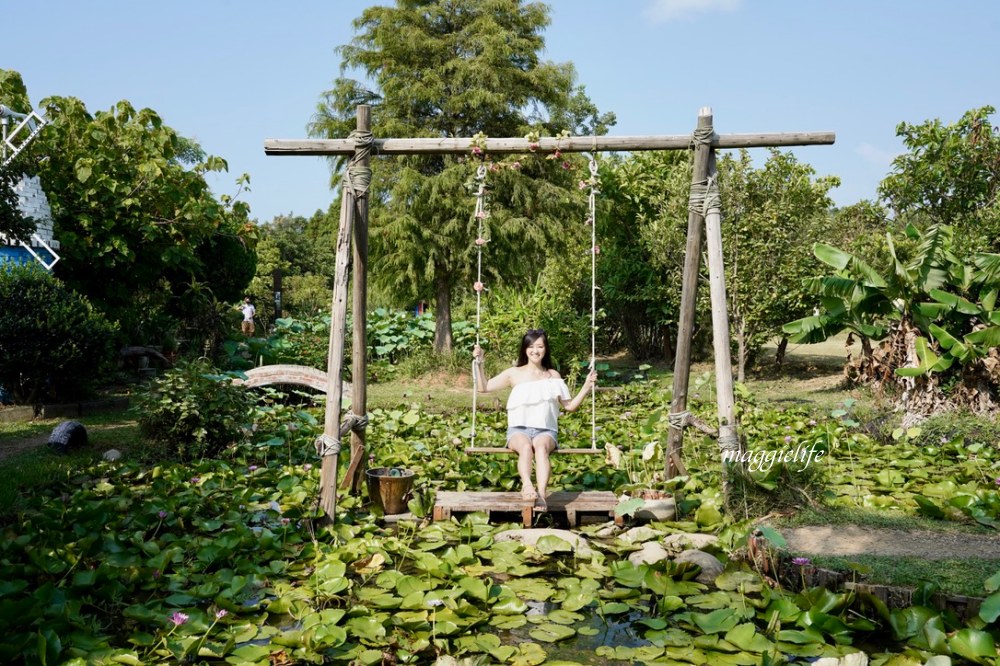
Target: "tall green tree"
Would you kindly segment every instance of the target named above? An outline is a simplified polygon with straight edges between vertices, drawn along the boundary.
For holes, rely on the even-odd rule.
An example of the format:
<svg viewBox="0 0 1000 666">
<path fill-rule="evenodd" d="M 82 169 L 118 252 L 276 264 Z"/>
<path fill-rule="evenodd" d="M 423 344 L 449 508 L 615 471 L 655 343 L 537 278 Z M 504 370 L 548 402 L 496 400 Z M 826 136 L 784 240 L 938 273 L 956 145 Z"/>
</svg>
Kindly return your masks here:
<svg viewBox="0 0 1000 666">
<path fill-rule="evenodd" d="M 990 121 L 995 110 L 991 105 L 967 111 L 957 123 L 947 124 L 936 118 L 919 124 L 899 123 L 896 132 L 908 150 L 893 161 L 892 171 L 879 185 L 879 192 L 898 218 L 918 224 L 947 224 L 955 228 L 958 252 L 1000 251 L 1000 135 Z"/>
<path fill-rule="evenodd" d="M 21 177 L 25 168 L 25 157 L 18 157 L 6 166 L 0 165 L 0 233 L 15 241 L 24 241 L 29 239 L 35 228 L 36 222 L 30 218 L 23 217 L 18 206 L 18 197 L 14 189 Z M 0 103 L 16 113 L 28 113 L 31 109 L 30 101 L 20 74 L 13 71 L 0 69 Z"/>
<path fill-rule="evenodd" d="M 766 342 L 782 335 L 782 325 L 792 316 L 802 316 L 813 308 L 814 302 L 801 287 L 803 278 L 813 274 L 815 268 L 811 253 L 812 244 L 823 238 L 829 226 L 832 205 L 828 191 L 840 184 L 837 177 L 815 177 L 815 171 L 810 165 L 800 162 L 790 153 L 772 150 L 762 169 L 753 168 L 749 153 L 743 150 L 735 155 L 726 155 L 719 161 L 719 177 L 723 217 L 723 239 L 728 297 L 733 335 L 736 342 L 739 380 L 744 381 L 746 368 Z"/>
<path fill-rule="evenodd" d="M 627 349 L 636 359 L 671 358 L 675 348 L 686 237 L 688 192 L 690 187 L 690 161 L 685 153 L 674 151 L 638 152 L 610 165 L 602 171 L 601 198 L 607 208 L 598 217 L 598 237 L 601 250 L 598 265 L 601 304 L 607 315 L 606 327 L 617 332 Z"/>
<path fill-rule="evenodd" d="M 369 7 L 353 22 L 357 36 L 341 49 L 341 75 L 324 95 L 309 132 L 320 137 L 344 137 L 354 128 L 355 106 L 370 103 L 376 136 L 419 137 L 525 136 L 530 132 L 555 136 L 559 131 L 601 133 L 615 121 L 611 114 L 600 114 L 575 81 L 574 66 L 543 61 L 539 55 L 545 44 L 541 33 L 550 21 L 546 5 L 515 0 L 397 0 L 394 6 Z M 455 288 L 470 291 L 475 278 L 477 222 L 473 217 L 470 181 L 480 160 L 447 156 L 416 156 L 374 160 L 370 236 L 372 282 L 403 302 L 421 299 L 435 302 L 435 350 L 451 350 L 451 306 Z M 575 190 L 574 159 L 507 161 L 509 168 L 495 169 L 489 174 L 491 219 L 487 220 L 487 282 L 532 280 L 543 266 L 546 252 L 560 250 L 568 233 L 565 221 L 579 218 L 582 199 Z M 360 73 L 364 80 L 350 78 L 347 73 Z"/>
<path fill-rule="evenodd" d="M 127 339 L 159 343 L 165 328 L 185 319 L 191 325 L 219 324 L 218 302 L 237 298 L 253 276 L 256 229 L 248 220 L 249 206 L 227 195 L 214 196 L 205 179 L 206 172 L 227 170 L 224 159 L 205 155 L 197 144 L 175 133 L 152 109 L 137 110 L 125 100 L 111 109 L 90 114 L 80 99 L 50 96 L 40 104 L 49 123 L 32 146 L 32 155 L 46 157 L 35 161 L 29 169 L 40 176 L 51 206 L 62 258 L 55 272 L 70 288 L 87 295 L 93 304 L 119 323 Z M 245 176 L 237 180 L 241 188 L 248 181 Z"/>
</svg>

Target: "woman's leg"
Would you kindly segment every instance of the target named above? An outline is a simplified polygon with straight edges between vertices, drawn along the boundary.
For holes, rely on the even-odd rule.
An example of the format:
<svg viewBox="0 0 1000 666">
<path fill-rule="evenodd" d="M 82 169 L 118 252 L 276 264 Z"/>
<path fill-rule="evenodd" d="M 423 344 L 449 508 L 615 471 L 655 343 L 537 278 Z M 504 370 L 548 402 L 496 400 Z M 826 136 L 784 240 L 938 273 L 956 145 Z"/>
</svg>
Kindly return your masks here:
<svg viewBox="0 0 1000 666">
<path fill-rule="evenodd" d="M 556 443 L 549 434 L 543 434 L 535 437 L 530 446 L 534 450 L 535 463 L 535 468 L 538 496 L 542 507 L 545 508 L 545 500 L 547 496 L 547 485 L 551 471 L 550 454 L 556 449 Z"/>
<path fill-rule="evenodd" d="M 536 492 L 531 480 L 531 475 L 533 460 L 533 449 L 532 444 L 526 435 L 520 434 L 515 434 L 510 439 L 507 446 L 518 454 L 518 461 L 517 463 L 518 473 L 522 483 L 522 497 L 527 500 L 534 500 L 537 496 Z"/>
</svg>

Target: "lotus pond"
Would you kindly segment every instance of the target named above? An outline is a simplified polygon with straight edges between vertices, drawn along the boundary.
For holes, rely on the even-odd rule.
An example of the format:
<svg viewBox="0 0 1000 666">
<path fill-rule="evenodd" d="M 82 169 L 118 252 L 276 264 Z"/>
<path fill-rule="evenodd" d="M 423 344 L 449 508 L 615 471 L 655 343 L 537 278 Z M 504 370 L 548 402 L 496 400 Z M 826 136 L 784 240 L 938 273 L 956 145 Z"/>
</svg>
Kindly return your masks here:
<svg viewBox="0 0 1000 666">
<path fill-rule="evenodd" d="M 581 527 L 595 551 L 584 558 L 559 537 L 544 537 L 533 547 L 495 537 L 513 525 L 492 525 L 479 513 L 439 523 L 426 522 L 436 490 L 515 488 L 514 461 L 505 456 L 468 458 L 461 452 L 470 426 L 468 415 L 441 415 L 412 404 L 373 412 L 368 433 L 375 464 L 415 469 L 418 489 L 408 506 L 417 519 L 388 526 L 357 497 L 340 497 L 337 525 L 324 527 L 317 506 L 319 468 L 311 443 L 321 428 L 319 412 L 283 404 L 272 397 L 260 404 L 246 443 L 232 449 L 224 459 L 150 466 L 127 460 L 68 470 L 30 492 L 26 509 L 0 526 L 0 658 L 4 663 L 97 664 L 207 663 L 264 665 L 302 663 L 401 664 L 805 664 L 818 658 L 866 651 L 875 665 L 997 663 L 1000 575 L 983 582 L 985 600 L 978 616 L 966 621 L 926 604 L 891 610 L 870 596 L 822 589 L 791 590 L 774 587 L 740 557 L 753 523 L 726 517 L 720 493 L 720 467 L 713 442 L 689 437 L 685 457 L 690 475 L 661 486 L 676 493 L 681 514 L 676 522 L 653 524 L 657 533 L 710 532 L 720 537 L 715 553 L 728 567 L 712 586 L 697 582 L 698 566 L 670 561 L 636 565 L 626 558 L 639 544 L 617 535 L 597 536 L 603 525 Z M 744 398 L 741 408 L 748 447 L 760 451 L 812 445 L 827 453 L 816 465 L 819 502 L 991 525 L 1000 519 L 1000 456 L 991 445 L 957 439 L 919 446 L 912 431 L 882 444 L 863 434 L 847 409 L 824 415 L 756 406 Z M 553 490 L 624 490 L 655 484 L 660 459 L 643 460 L 642 452 L 667 434 L 666 397 L 653 381 L 602 397 L 602 440 L 622 447 L 627 461 L 617 470 L 597 456 L 563 457 L 555 462 Z M 780 489 L 785 471 L 777 465 L 751 477 L 762 492 Z M 481 439 L 500 438 L 502 413 L 485 413 L 480 420 Z M 572 446 L 586 445 L 590 427 L 573 443 L 573 419 L 567 419 L 562 437 Z"/>
</svg>

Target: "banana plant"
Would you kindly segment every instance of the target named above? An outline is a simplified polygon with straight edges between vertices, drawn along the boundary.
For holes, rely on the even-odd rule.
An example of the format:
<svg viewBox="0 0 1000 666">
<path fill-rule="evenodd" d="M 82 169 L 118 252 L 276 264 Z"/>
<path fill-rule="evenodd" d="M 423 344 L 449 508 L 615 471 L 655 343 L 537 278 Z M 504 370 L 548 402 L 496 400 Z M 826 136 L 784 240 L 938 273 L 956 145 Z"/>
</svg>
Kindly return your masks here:
<svg viewBox="0 0 1000 666">
<path fill-rule="evenodd" d="M 914 249 L 909 258 L 904 257 L 891 233 L 887 234 L 885 265 L 887 269 L 883 274 L 858 257 L 828 245 L 816 244 L 813 249 L 815 257 L 836 271 L 833 275 L 811 278 L 805 282 L 806 291 L 818 295 L 821 307 L 817 314 L 788 323 L 782 328 L 794 343 L 820 342 L 844 330 L 850 330 L 870 340 L 882 340 L 898 322 L 909 320 L 920 332 L 913 345 L 919 366 L 894 369 L 897 376 L 912 377 L 949 370 L 956 360 L 963 366 L 988 354 L 991 349 L 1000 345 L 1000 312 L 996 308 L 1000 286 L 1000 255 L 981 253 L 976 255 L 970 265 L 953 254 L 953 231 L 950 226 L 937 224 L 922 232 L 912 225 L 905 227 L 905 238 Z"/>
<path fill-rule="evenodd" d="M 917 246 L 913 257 L 908 260 L 901 258 L 892 234 L 887 233 L 887 272 L 883 274 L 859 257 L 822 243 L 814 244 L 813 253 L 822 262 L 836 271 L 833 275 L 810 278 L 805 281 L 805 290 L 819 297 L 821 308 L 817 314 L 788 323 L 782 328 L 794 343 L 820 342 L 844 330 L 851 330 L 867 339 L 880 340 L 888 334 L 893 321 L 909 317 L 920 327 L 929 323 L 920 312 L 915 311 L 912 306 L 934 289 L 940 288 L 947 282 L 950 266 L 957 261 L 951 252 L 952 229 L 944 225 L 934 225 L 922 234 L 914 225 L 908 225 L 905 231 L 906 238 Z"/>
</svg>

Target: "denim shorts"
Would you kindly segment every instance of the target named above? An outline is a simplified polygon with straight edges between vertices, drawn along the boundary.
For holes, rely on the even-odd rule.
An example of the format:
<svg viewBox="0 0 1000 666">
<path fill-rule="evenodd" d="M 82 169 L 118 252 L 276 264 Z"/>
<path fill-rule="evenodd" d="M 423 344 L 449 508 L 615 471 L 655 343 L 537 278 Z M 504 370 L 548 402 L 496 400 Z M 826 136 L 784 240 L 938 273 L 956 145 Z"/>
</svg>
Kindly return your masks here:
<svg viewBox="0 0 1000 666">
<path fill-rule="evenodd" d="M 556 444 L 556 449 L 558 449 L 557 431 L 549 429 L 521 426 L 510 426 L 507 430 L 507 444 L 509 445 L 511 439 L 514 435 L 521 434 L 525 435 L 531 443 L 538 435 L 549 435 Z"/>
</svg>

